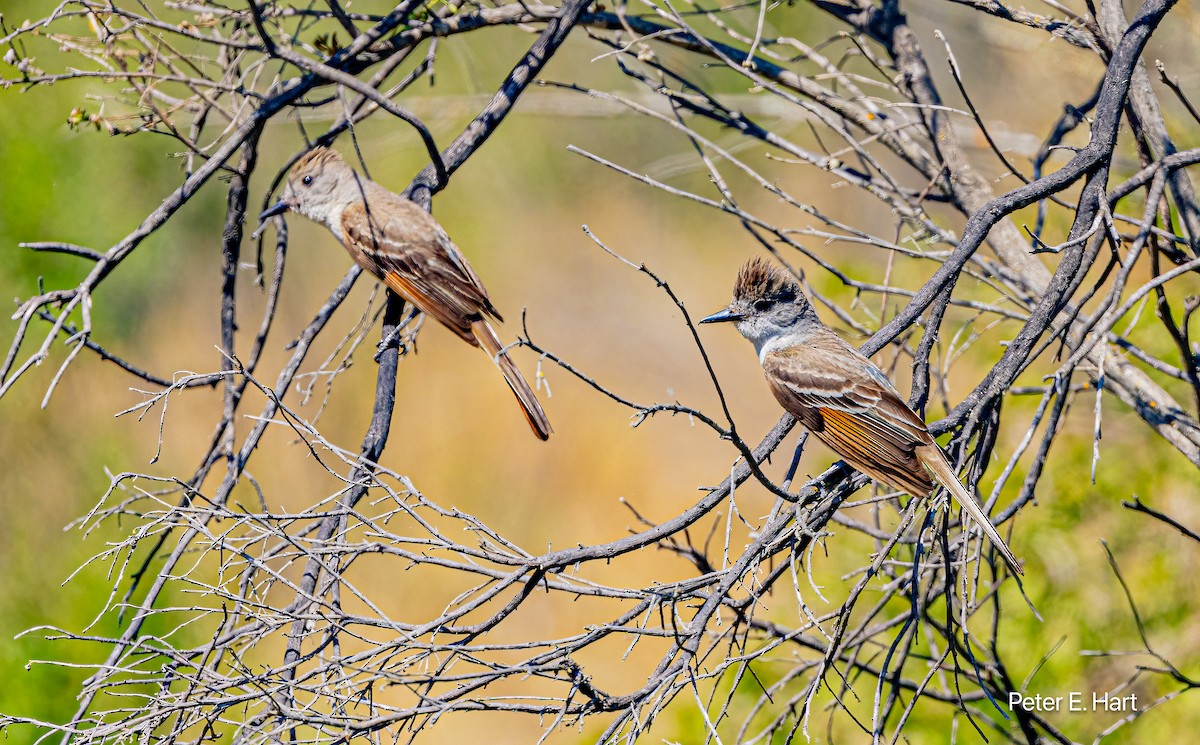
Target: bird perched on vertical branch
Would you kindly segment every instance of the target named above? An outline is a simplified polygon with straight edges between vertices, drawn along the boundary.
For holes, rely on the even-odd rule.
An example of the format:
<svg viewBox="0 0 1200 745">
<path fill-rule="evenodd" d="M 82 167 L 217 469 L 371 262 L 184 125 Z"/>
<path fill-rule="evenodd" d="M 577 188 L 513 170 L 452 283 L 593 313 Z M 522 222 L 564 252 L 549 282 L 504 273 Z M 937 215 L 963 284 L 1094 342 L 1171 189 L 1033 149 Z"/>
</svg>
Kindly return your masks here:
<svg viewBox="0 0 1200 745">
<path fill-rule="evenodd" d="M 263 219 L 292 210 L 330 229 L 358 265 L 386 284 L 388 288 L 474 346 L 482 347 L 497 365 L 515 395 L 534 434 L 545 441 L 553 430 L 536 396 L 504 348 L 487 318 L 503 320 L 493 305 L 479 277 L 439 223 L 417 204 L 359 175 L 333 150 L 319 146 L 306 154 L 293 166 L 279 202 L 259 216 Z"/>
<path fill-rule="evenodd" d="M 946 488 L 981 529 L 1016 574 L 1023 574 L 1022 567 L 977 501 L 960 482 L 945 456 L 930 434 L 924 421 L 904 402 L 884 372 L 822 322 L 796 281 L 787 273 L 757 256 L 742 267 L 737 277 L 730 306 L 703 319 L 700 323 L 733 322 L 743 336 L 754 344 L 771 391 L 782 407 L 854 468 L 875 479 L 917 497 L 931 496 L 937 483 Z"/>
</svg>

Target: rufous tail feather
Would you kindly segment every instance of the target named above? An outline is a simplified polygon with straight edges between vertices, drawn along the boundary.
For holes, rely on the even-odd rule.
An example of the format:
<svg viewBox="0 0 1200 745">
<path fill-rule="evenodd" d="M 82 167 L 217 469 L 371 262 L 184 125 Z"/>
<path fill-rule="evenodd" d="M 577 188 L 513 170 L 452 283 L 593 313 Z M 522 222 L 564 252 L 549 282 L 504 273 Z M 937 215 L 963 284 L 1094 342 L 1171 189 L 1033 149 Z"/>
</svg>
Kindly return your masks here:
<svg viewBox="0 0 1200 745">
<path fill-rule="evenodd" d="M 920 447 L 916 453 L 922 462 L 930 471 L 939 483 L 949 491 L 960 505 L 979 526 L 990 541 L 1000 553 L 1009 567 L 1018 575 L 1023 575 L 1023 569 L 1020 562 L 1009 548 L 977 501 L 959 481 L 942 452 L 936 445 Z"/>
<path fill-rule="evenodd" d="M 498 366 L 517 399 L 534 434 L 542 440 L 547 440 L 553 431 L 546 415 L 532 390 L 513 361 L 505 351 L 495 332 L 487 322 L 481 319 L 472 323 L 472 331 L 477 341 Z"/>
</svg>

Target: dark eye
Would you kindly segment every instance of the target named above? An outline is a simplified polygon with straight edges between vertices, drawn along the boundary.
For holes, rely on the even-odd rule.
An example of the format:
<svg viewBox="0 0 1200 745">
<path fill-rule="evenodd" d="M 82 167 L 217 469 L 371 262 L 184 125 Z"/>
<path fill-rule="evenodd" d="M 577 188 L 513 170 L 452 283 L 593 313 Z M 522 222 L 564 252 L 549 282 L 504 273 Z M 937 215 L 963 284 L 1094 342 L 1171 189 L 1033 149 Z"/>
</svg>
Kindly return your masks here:
<svg viewBox="0 0 1200 745">
<path fill-rule="evenodd" d="M 313 183 L 313 178 L 310 174 L 303 177 L 302 182 L 305 186 L 309 186 Z"/>
<path fill-rule="evenodd" d="M 773 303 L 772 301 L 763 299 L 755 302 L 753 306 L 755 311 L 763 312 L 768 310 L 772 307 Z"/>
</svg>

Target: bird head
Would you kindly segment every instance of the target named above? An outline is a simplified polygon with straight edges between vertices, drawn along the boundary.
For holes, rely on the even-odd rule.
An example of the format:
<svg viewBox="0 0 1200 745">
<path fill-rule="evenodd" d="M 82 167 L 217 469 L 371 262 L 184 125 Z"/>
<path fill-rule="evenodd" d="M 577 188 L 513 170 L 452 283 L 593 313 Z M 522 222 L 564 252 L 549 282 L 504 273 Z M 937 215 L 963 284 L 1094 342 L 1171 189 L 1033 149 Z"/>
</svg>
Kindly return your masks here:
<svg viewBox="0 0 1200 745">
<path fill-rule="evenodd" d="M 260 214 L 259 219 L 263 220 L 290 210 L 328 226 L 347 204 L 361 197 L 362 189 L 356 174 L 345 162 L 337 152 L 325 147 L 317 147 L 305 154 L 291 169 L 280 199 L 275 205 Z"/>
<path fill-rule="evenodd" d="M 703 319 L 699 323 L 733 322 L 741 334 L 754 343 L 760 353 L 767 342 L 777 337 L 803 330 L 804 322 L 816 318 L 815 313 L 796 280 L 791 275 L 760 257 L 755 257 L 746 263 L 739 272 L 735 284 L 732 301 L 726 308 Z"/>
</svg>

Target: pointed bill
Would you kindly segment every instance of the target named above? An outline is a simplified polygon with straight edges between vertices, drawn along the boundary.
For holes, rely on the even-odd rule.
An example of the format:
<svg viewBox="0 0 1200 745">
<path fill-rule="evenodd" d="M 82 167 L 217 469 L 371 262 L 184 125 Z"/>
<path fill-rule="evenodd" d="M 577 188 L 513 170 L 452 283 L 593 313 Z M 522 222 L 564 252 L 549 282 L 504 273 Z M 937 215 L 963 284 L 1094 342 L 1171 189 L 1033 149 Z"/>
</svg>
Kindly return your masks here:
<svg viewBox="0 0 1200 745">
<path fill-rule="evenodd" d="M 700 324 L 723 322 L 733 322 L 743 319 L 742 315 L 733 311 L 732 308 L 727 307 L 700 320 Z"/>
</svg>

